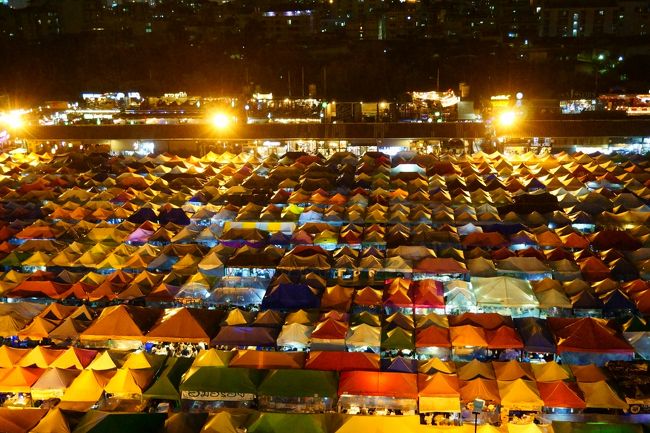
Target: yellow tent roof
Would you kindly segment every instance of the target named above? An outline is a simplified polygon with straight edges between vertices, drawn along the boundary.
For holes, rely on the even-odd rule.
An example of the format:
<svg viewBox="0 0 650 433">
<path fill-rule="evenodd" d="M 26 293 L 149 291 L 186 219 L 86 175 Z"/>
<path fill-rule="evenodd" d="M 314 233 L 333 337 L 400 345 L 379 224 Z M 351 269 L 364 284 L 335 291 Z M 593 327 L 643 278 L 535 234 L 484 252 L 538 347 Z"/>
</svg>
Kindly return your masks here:
<svg viewBox="0 0 650 433">
<path fill-rule="evenodd" d="M 30 432 L 31 433 L 70 433 L 70 429 L 64 416 L 59 408 L 53 408 L 48 412 Z"/>
<path fill-rule="evenodd" d="M 13 367 L 3 374 L 0 379 L 0 392 L 30 392 L 32 384 L 36 381 L 45 370 L 40 368 Z"/>
<path fill-rule="evenodd" d="M 205 423 L 200 432 L 203 433 L 238 433 L 242 430 L 238 428 L 244 426 L 251 413 L 244 410 L 236 410 L 234 411 L 230 410 L 228 411 L 222 411 L 217 413 Z"/>
<path fill-rule="evenodd" d="M 521 379 L 511 381 L 498 381 L 498 385 L 501 398 L 501 404 L 506 407 L 517 410 L 540 410 L 544 404 L 541 398 L 534 382 Z"/>
<path fill-rule="evenodd" d="M 192 367 L 228 367 L 230 361 L 234 356 L 237 353 L 233 351 L 228 351 L 218 350 L 214 348 L 201 350 L 197 356 L 192 364 Z"/>
<path fill-rule="evenodd" d="M 18 365 L 22 367 L 30 367 L 35 366 L 41 368 L 46 368 L 50 366 L 50 364 L 66 351 L 62 349 L 52 349 L 42 346 L 36 346 L 19 361 Z"/>
<path fill-rule="evenodd" d="M 33 320 L 27 327 L 18 332 L 18 337 L 22 339 L 28 339 L 37 341 L 42 339 L 48 337 L 51 331 L 58 326 L 59 323 L 51 320 L 45 319 L 37 315 Z"/>
<path fill-rule="evenodd" d="M 146 353 L 140 350 L 138 350 L 130 354 L 122 366 L 122 368 L 135 369 L 153 369 L 157 370 L 161 366 L 164 361 L 165 356 L 151 355 Z"/>
<path fill-rule="evenodd" d="M 142 394 L 142 389 L 148 386 L 153 376 L 153 371 L 150 369 L 141 369 L 135 370 L 126 368 L 122 368 L 117 370 L 116 374 L 112 377 L 108 383 L 104 388 L 104 391 L 115 396 L 122 397 L 127 397 Z"/>
<path fill-rule="evenodd" d="M 91 370 L 102 371 L 113 370 L 117 368 L 123 363 L 121 358 L 125 355 L 106 350 L 95 358 L 91 364 L 87 368 Z"/>
<path fill-rule="evenodd" d="M 566 380 L 571 378 L 571 376 L 567 370 L 554 361 L 539 364 L 537 363 L 532 363 L 530 364 L 536 379 L 539 382 L 550 382 L 560 380 Z"/>
<path fill-rule="evenodd" d="M 623 409 L 628 410 L 628 404 L 618 396 L 605 380 L 588 383 L 580 382 L 577 383 L 583 393 L 587 408 Z"/>
<path fill-rule="evenodd" d="M 0 348 L 0 368 L 10 368 L 17 364 L 20 359 L 26 355 L 29 351 L 29 349 L 14 348 L 3 344 Z"/>
<path fill-rule="evenodd" d="M 76 403 L 87 403 L 91 405 L 98 401 L 102 394 L 105 387 L 113 373 L 93 371 L 94 370 L 83 370 L 79 375 L 66 390 L 61 400 L 61 408 L 72 407 L 77 407 Z"/>
</svg>

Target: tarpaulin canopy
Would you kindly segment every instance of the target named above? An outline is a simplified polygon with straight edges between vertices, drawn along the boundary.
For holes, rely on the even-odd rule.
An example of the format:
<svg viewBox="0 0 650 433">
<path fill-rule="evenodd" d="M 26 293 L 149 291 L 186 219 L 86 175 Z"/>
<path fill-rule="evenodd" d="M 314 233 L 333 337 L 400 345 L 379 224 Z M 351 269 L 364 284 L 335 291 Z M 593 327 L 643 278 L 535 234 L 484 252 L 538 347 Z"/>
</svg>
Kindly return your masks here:
<svg viewBox="0 0 650 433">
<path fill-rule="evenodd" d="M 258 395 L 262 396 L 285 397 L 320 397 L 335 398 L 337 394 L 338 381 L 337 373 L 330 371 L 308 370 L 271 370 L 258 387 Z"/>
<path fill-rule="evenodd" d="M 409 398 L 416 399 L 418 395 L 417 378 L 416 374 L 403 373 L 360 371 L 345 371 L 340 374 L 338 396 L 346 395 L 383 396 L 397 398 Z"/>
<path fill-rule="evenodd" d="M 460 386 L 456 375 L 439 373 L 439 372 L 432 375 L 418 374 L 419 404 L 419 412 L 460 412 Z"/>
</svg>

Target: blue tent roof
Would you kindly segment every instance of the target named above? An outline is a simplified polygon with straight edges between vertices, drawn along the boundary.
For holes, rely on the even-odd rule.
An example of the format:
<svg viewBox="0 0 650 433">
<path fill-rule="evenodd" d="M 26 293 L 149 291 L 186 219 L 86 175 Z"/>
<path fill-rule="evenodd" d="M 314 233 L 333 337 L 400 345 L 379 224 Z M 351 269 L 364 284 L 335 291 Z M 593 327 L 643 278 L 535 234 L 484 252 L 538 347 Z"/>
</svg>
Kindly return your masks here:
<svg viewBox="0 0 650 433">
<path fill-rule="evenodd" d="M 517 329 L 524 342 L 524 350 L 529 352 L 550 353 L 555 353 L 556 349 L 553 336 L 548 328 L 545 320 L 532 317 L 526 317 L 522 318 L 517 318 L 513 319 Z"/>
<path fill-rule="evenodd" d="M 283 310 L 290 309 L 292 310 L 318 308 L 320 304 L 320 300 L 318 296 L 312 288 L 305 284 L 283 283 L 268 291 L 262 302 L 262 309 L 272 309 Z"/>
</svg>

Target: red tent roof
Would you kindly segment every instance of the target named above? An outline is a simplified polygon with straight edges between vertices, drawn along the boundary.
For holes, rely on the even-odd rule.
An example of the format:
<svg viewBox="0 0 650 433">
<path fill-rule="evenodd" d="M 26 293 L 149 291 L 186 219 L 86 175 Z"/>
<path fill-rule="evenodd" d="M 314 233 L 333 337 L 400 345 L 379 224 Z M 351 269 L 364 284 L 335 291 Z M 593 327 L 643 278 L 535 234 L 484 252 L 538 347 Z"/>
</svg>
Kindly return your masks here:
<svg viewBox="0 0 650 433">
<path fill-rule="evenodd" d="M 443 328 L 436 326 L 430 326 L 423 329 L 418 329 L 416 335 L 416 347 L 451 347 L 448 328 Z"/>
<path fill-rule="evenodd" d="M 634 353 L 634 349 L 624 340 L 617 335 L 612 329 L 608 328 L 602 319 L 586 318 L 577 319 L 555 318 L 546 319 L 553 330 L 557 339 L 557 352 L 585 352 L 608 353 Z"/>
<path fill-rule="evenodd" d="M 398 398 L 409 398 L 416 399 L 418 395 L 417 375 L 408 373 L 381 372 L 359 371 L 346 371 L 341 373 L 339 383 L 339 388 L 338 392 L 339 396 L 348 395 L 383 396 Z"/>
<path fill-rule="evenodd" d="M 444 308 L 445 304 L 444 299 L 444 287 L 441 281 L 427 279 L 418 281 L 414 286 L 413 293 L 413 303 L 416 308 Z"/>
<path fill-rule="evenodd" d="M 364 370 L 373 371 L 378 371 L 380 367 L 379 360 L 379 354 L 358 352 L 315 351 L 309 353 L 305 368 L 315 370 L 338 371 Z"/>
<path fill-rule="evenodd" d="M 414 269 L 414 272 L 433 274 L 466 274 L 468 271 L 464 264 L 450 258 L 434 258 L 428 257 L 418 262 Z"/>
<path fill-rule="evenodd" d="M 522 341 L 515 329 L 504 325 L 493 331 L 485 331 L 489 349 L 520 349 L 524 346 Z"/>
<path fill-rule="evenodd" d="M 550 407 L 573 408 L 585 408 L 586 405 L 581 393 L 575 383 L 570 383 L 562 381 L 556 381 L 552 382 L 537 382 L 537 386 L 545 406 Z"/>
</svg>

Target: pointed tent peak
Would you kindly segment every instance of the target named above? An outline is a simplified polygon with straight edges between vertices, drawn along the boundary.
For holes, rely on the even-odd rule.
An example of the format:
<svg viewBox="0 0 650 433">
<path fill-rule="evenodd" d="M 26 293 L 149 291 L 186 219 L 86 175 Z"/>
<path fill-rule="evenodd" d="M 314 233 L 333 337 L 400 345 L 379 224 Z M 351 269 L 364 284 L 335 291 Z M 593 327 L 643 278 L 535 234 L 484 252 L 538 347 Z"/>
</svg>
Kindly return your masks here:
<svg viewBox="0 0 650 433">
<path fill-rule="evenodd" d="M 73 347 L 70 347 L 60 356 L 56 360 L 50 364 L 50 367 L 62 368 L 65 369 L 75 368 L 80 370 L 86 368 L 98 355 L 98 351 Z"/>
<path fill-rule="evenodd" d="M 3 344 L 0 348 L 0 368 L 12 368 L 13 366 L 18 364 L 19 360 L 29 353 L 30 349 L 14 348 Z"/>
<path fill-rule="evenodd" d="M 192 364 L 192 367 L 228 367 L 231 360 L 237 352 L 231 351 L 218 350 L 214 348 L 201 350 L 197 356 Z"/>
<path fill-rule="evenodd" d="M 46 415 L 42 418 L 35 427 L 30 430 L 30 433 L 69 433 L 71 432 L 65 416 L 59 408 L 53 408 L 48 411 Z"/>
<path fill-rule="evenodd" d="M 18 365 L 22 367 L 31 367 L 46 368 L 66 351 L 66 350 L 49 348 L 44 346 L 37 346 L 32 349 L 23 357 L 19 361 Z"/>
<path fill-rule="evenodd" d="M 121 366 L 128 355 L 129 354 L 125 352 L 121 352 L 106 350 L 98 356 L 88 365 L 87 369 L 97 371 L 102 371 L 115 370 Z"/>
<path fill-rule="evenodd" d="M 150 354 L 140 350 L 130 353 L 121 367 L 121 368 L 126 369 L 134 370 L 143 369 L 150 369 L 157 371 L 162 365 L 164 363 L 165 357 L 161 355 L 156 355 Z"/>
<path fill-rule="evenodd" d="M 571 379 L 571 375 L 568 370 L 568 369 L 560 365 L 554 361 L 543 363 L 532 363 L 531 365 L 535 378 L 539 382 L 549 382 L 567 380 Z"/>
<path fill-rule="evenodd" d="M 448 374 L 456 373 L 456 366 L 453 362 L 449 361 L 444 361 L 436 357 L 434 357 L 426 361 L 421 361 L 421 362 L 417 370 L 421 373 L 430 374 L 434 372 L 438 372 Z"/>
</svg>

